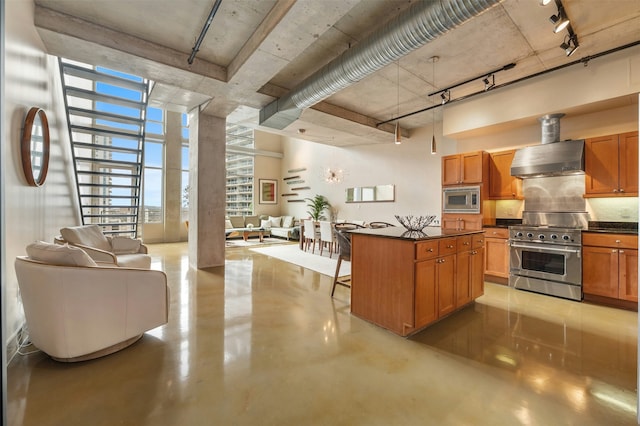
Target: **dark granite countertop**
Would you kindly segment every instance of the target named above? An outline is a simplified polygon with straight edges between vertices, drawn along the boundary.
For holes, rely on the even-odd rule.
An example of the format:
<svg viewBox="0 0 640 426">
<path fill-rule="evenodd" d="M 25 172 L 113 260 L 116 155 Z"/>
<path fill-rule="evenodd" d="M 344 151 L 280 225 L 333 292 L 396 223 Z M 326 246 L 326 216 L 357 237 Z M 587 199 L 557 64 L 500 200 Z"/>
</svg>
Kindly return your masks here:
<svg viewBox="0 0 640 426">
<path fill-rule="evenodd" d="M 389 227 L 385 228 L 364 228 L 347 231 L 354 234 L 361 234 L 387 238 L 403 239 L 406 240 L 417 241 L 435 239 L 480 233 L 485 232 L 481 230 L 471 231 L 464 231 L 444 230 L 438 227 L 427 227 L 422 231 L 408 231 L 403 227 Z"/>
<path fill-rule="evenodd" d="M 638 234 L 638 222 L 615 222 L 593 221 L 589 221 L 587 229 L 582 232 L 614 233 L 631 234 Z"/>
<path fill-rule="evenodd" d="M 496 218 L 495 224 L 491 225 L 484 225 L 485 228 L 508 228 L 509 226 L 516 225 L 521 225 L 522 223 L 522 219 L 516 219 L 510 218 L 508 219 Z"/>
</svg>

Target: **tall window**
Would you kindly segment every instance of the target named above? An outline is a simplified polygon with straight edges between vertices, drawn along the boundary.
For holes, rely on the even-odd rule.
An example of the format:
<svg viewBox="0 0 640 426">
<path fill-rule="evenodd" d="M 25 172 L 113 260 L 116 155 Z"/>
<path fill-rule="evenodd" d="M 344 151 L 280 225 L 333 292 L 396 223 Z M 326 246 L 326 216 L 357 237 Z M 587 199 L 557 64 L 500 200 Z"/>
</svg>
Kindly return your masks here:
<svg viewBox="0 0 640 426">
<path fill-rule="evenodd" d="M 249 215 L 253 214 L 254 208 L 253 196 L 254 166 L 254 157 L 251 155 L 254 150 L 254 138 L 253 129 L 231 123 L 227 123 L 226 138 L 227 149 L 226 162 L 226 215 Z"/>
<path fill-rule="evenodd" d="M 144 153 L 144 196 L 143 219 L 144 223 L 160 223 L 163 219 L 163 208 L 164 204 L 163 200 L 164 152 L 164 111 L 156 108 L 148 107 L 147 112 L 146 130 Z"/>
<path fill-rule="evenodd" d="M 182 220 L 188 220 L 189 204 L 189 139 L 188 118 L 188 114 L 182 114 L 181 123 L 182 150 L 181 151 L 181 189 L 182 199 L 181 210 Z"/>
</svg>

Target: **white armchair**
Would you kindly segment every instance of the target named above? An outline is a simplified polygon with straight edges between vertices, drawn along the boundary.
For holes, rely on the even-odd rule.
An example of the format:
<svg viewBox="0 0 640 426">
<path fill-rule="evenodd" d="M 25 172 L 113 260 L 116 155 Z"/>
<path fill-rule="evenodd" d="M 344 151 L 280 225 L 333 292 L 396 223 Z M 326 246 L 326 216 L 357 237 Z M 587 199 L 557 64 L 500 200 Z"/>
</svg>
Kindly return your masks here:
<svg viewBox="0 0 640 426">
<path fill-rule="evenodd" d="M 82 250 L 72 246 L 38 242 L 27 246 L 28 257 L 16 257 L 15 266 L 31 343 L 54 359 L 65 362 L 84 361 L 113 353 L 135 343 L 145 332 L 167 323 L 169 298 L 166 275 L 163 271 L 106 266 L 100 267 Z"/>
<path fill-rule="evenodd" d="M 102 231 L 98 225 L 84 225 L 59 229 L 62 235 L 55 240 L 59 243 L 67 243 L 82 248 L 95 262 L 111 264 L 122 267 L 144 268 L 149 270 L 151 263 L 151 258 L 148 254 L 147 247 L 138 239 L 117 236 L 115 237 L 106 236 Z"/>
</svg>

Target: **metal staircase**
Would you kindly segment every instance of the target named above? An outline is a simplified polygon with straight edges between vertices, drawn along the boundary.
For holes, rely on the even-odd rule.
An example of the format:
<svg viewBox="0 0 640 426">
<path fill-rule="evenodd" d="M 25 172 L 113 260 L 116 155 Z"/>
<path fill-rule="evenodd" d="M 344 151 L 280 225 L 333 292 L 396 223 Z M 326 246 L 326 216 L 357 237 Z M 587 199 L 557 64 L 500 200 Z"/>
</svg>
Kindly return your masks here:
<svg viewBox="0 0 640 426">
<path fill-rule="evenodd" d="M 114 71 L 60 58 L 59 61 L 76 179 L 77 189 L 83 224 L 98 224 L 105 234 L 137 237 L 140 208 L 145 124 L 149 82 L 141 78 Z"/>
</svg>

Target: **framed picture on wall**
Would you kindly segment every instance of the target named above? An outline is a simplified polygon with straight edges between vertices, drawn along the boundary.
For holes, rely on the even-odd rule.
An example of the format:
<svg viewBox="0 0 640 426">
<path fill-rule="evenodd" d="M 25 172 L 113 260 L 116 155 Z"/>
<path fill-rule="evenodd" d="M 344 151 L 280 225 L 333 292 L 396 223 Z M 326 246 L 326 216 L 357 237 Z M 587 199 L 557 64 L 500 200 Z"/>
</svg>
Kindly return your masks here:
<svg viewBox="0 0 640 426">
<path fill-rule="evenodd" d="M 277 180 L 267 179 L 259 179 L 259 204 L 277 204 Z"/>
</svg>

